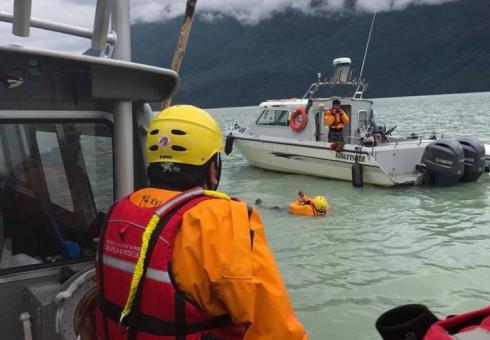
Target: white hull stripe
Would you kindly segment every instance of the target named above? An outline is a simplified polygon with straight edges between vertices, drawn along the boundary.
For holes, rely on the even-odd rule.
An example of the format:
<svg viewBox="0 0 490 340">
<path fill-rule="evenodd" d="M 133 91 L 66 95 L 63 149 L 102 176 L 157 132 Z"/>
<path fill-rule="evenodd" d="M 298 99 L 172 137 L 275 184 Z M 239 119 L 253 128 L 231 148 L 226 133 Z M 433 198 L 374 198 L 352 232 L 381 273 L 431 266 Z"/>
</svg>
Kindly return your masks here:
<svg viewBox="0 0 490 340">
<path fill-rule="evenodd" d="M 104 255 L 102 259 L 103 259 L 103 265 L 118 269 L 129 273 L 133 273 L 135 265 L 135 263 L 130 262 L 115 258 L 110 256 Z M 160 282 L 170 283 L 171 282 L 167 271 L 149 268 L 148 267 L 145 278 Z"/>
</svg>

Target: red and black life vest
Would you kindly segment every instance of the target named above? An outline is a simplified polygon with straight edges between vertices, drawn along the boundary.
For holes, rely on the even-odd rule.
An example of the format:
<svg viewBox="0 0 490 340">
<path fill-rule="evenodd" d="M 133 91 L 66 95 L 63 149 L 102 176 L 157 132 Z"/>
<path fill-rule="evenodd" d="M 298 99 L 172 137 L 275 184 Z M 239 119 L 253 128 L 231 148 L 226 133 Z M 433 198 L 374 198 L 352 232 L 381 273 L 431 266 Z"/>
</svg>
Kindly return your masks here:
<svg viewBox="0 0 490 340">
<path fill-rule="evenodd" d="M 149 340 L 180 339 L 184 340 L 205 339 L 242 339 L 246 328 L 241 325 L 233 325 L 230 316 L 211 317 L 178 289 L 172 277 L 171 266 L 174 239 L 185 212 L 204 200 L 212 198 L 204 195 L 202 189 L 198 188 L 182 193 L 169 200 L 157 209 L 137 207 L 126 198 L 116 203 L 109 213 L 107 224 L 100 238 L 97 265 L 97 278 L 100 290 L 96 324 L 98 335 L 101 339 L 111 340 L 128 339 Z M 134 295 L 129 314 L 121 318 L 124 307 L 127 302 L 134 270 L 140 256 L 143 233 L 150 224 L 150 219 L 156 215 L 160 217 L 158 224 L 149 238 L 147 252 L 142 267 L 142 275 Z"/>
<path fill-rule="evenodd" d="M 432 325 L 424 336 L 423 340 L 454 340 L 458 339 L 479 340 L 490 340 L 490 306 L 487 306 L 486 308 L 450 317 L 444 320 L 438 321 Z"/>
</svg>

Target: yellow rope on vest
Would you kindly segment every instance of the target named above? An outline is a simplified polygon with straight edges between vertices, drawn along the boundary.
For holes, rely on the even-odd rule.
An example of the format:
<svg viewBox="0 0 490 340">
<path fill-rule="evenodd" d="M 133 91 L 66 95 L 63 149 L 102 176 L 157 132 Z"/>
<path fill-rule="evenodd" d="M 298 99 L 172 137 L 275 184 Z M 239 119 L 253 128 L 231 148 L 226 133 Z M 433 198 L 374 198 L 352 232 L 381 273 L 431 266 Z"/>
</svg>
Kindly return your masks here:
<svg viewBox="0 0 490 340">
<path fill-rule="evenodd" d="M 122 310 L 121 315 L 120 322 L 131 312 L 131 307 L 133 302 L 136 295 L 137 289 L 143 275 L 144 264 L 146 256 L 148 252 L 148 248 L 150 239 L 160 220 L 160 216 L 157 214 L 153 214 L 153 215 L 148 223 L 142 236 L 142 241 L 138 259 L 135 266 L 127 299 L 123 311 Z M 217 198 L 229 200 L 231 199 L 225 194 L 220 192 L 209 190 L 204 190 L 204 195 Z"/>
<path fill-rule="evenodd" d="M 204 190 L 204 194 L 207 196 L 223 199 L 230 200 L 229 196 L 223 193 L 217 191 L 209 190 Z"/>
<path fill-rule="evenodd" d="M 121 313 L 121 320 L 125 317 L 130 313 L 132 304 L 135 297 L 138 285 L 141 280 L 143 274 L 144 262 L 147 254 L 149 242 L 150 238 L 156 227 L 160 219 L 158 215 L 154 214 L 148 223 L 142 236 L 142 242 L 137 262 L 135 266 L 129 291 L 128 297 L 123 310 Z"/>
</svg>

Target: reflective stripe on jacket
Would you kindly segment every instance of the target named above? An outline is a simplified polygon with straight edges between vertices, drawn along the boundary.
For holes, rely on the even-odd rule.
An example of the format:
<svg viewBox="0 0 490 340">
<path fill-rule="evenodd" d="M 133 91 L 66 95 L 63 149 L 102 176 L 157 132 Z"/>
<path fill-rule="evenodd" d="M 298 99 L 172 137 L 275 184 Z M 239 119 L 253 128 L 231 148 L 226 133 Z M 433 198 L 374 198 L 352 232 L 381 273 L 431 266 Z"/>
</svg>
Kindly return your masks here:
<svg viewBox="0 0 490 340">
<path fill-rule="evenodd" d="M 97 273 L 100 290 L 97 324 L 98 336 L 102 339 L 136 339 L 140 340 L 173 339 L 201 339 L 206 335 L 211 336 L 216 331 L 226 339 L 242 339 L 246 327 L 242 325 L 233 325 L 230 316 L 225 314 L 215 317 L 209 315 L 196 303 L 185 296 L 175 284 L 172 274 L 173 243 L 182 221 L 182 215 L 202 202 L 211 198 L 200 194 L 186 196 L 187 191 L 166 201 L 160 201 L 161 207 L 157 210 L 153 207 L 139 207 L 126 198 L 117 203 L 111 211 L 104 231 L 100 239 L 97 268 Z M 137 264 L 142 246 L 143 235 L 150 225 L 149 222 L 160 210 L 163 212 L 153 234 L 149 238 L 145 265 L 142 271 L 141 285 L 136 289 L 129 313 L 121 326 L 119 320 L 131 291 L 133 275 L 139 270 Z"/>
</svg>

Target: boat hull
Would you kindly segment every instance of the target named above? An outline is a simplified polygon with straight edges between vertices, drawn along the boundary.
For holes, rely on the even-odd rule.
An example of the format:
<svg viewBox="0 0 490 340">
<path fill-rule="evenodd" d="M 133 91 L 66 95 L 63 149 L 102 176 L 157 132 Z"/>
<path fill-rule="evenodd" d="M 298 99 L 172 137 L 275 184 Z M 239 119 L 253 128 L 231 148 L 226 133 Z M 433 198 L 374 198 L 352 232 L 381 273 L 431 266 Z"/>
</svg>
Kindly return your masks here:
<svg viewBox="0 0 490 340">
<path fill-rule="evenodd" d="M 391 186 L 403 183 L 397 183 L 387 176 L 369 152 L 352 150 L 345 150 L 340 153 L 330 149 L 328 143 L 320 143 L 316 146 L 306 145 L 296 145 L 267 141 L 263 141 L 241 138 L 235 138 L 234 142 L 240 151 L 248 161 L 250 165 L 261 168 L 276 171 L 309 175 L 348 181 L 352 181 L 352 166 L 355 162 L 356 156 L 363 169 L 363 179 L 364 183 L 384 186 Z M 415 177 L 404 182 L 406 183 L 413 183 Z"/>
</svg>

